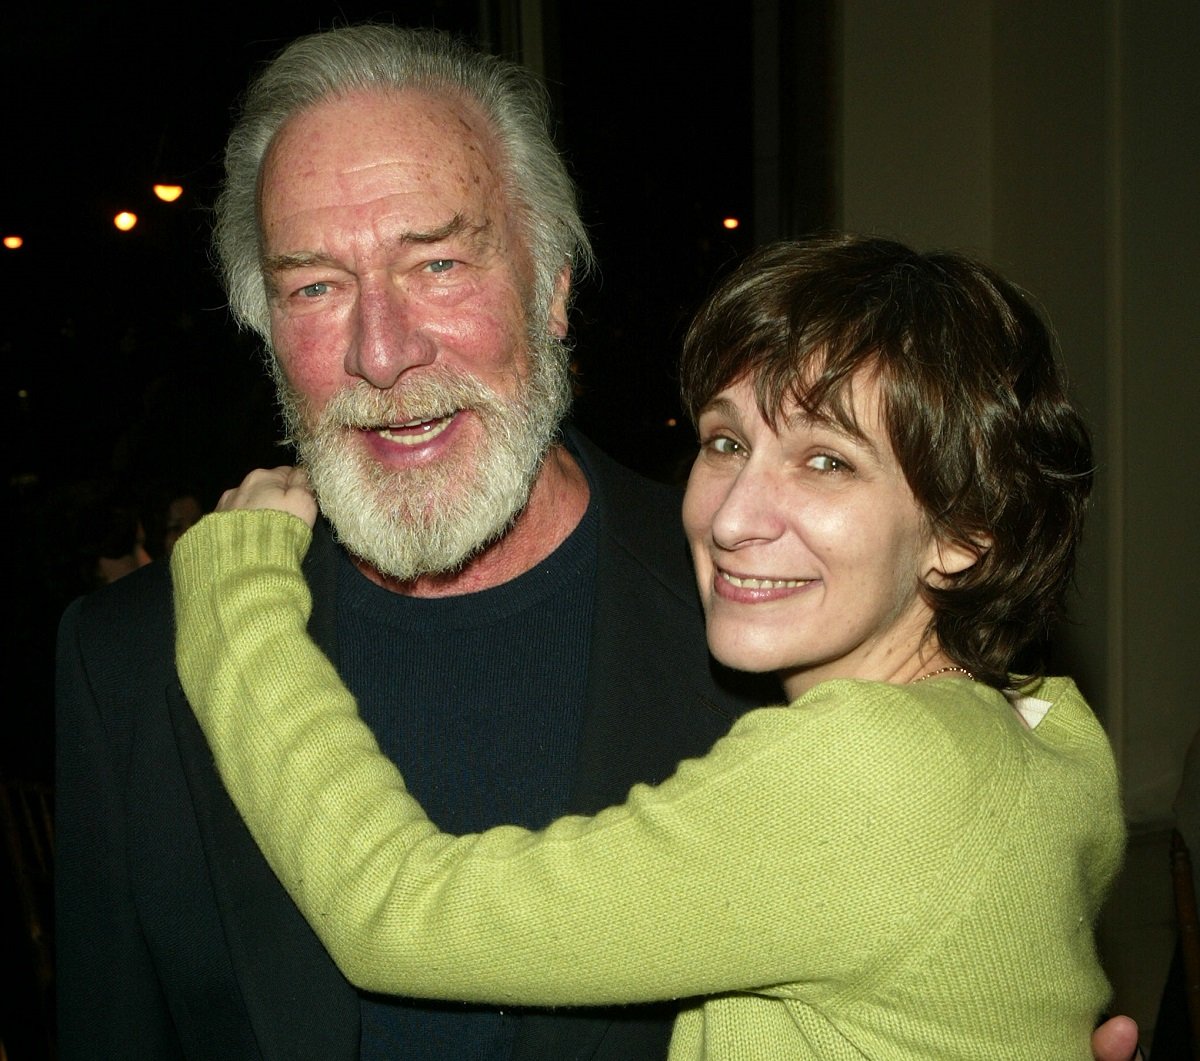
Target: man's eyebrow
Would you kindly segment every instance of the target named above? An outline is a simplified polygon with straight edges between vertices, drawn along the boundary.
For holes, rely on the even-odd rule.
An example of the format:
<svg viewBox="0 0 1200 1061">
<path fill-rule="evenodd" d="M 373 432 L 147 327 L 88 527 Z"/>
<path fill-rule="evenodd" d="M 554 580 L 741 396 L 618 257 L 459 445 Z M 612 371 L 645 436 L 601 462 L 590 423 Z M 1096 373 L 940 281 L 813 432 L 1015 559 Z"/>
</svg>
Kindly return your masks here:
<svg viewBox="0 0 1200 1061">
<path fill-rule="evenodd" d="M 474 241 L 482 239 L 491 227 L 491 221 L 471 222 L 461 213 L 457 213 L 447 221 L 434 229 L 423 231 L 405 231 L 393 240 L 398 246 L 434 244 L 461 234 Z M 340 263 L 329 255 L 318 252 L 297 252 L 265 256 L 262 261 L 261 270 L 269 276 L 296 269 L 323 267 L 341 268 Z"/>
<path fill-rule="evenodd" d="M 330 256 L 320 253 L 299 252 L 266 256 L 262 259 L 261 268 L 265 274 L 278 274 L 289 270 L 320 266 L 336 267 L 337 263 Z"/>
<path fill-rule="evenodd" d="M 444 224 L 435 229 L 423 232 L 410 231 L 400 234 L 397 243 L 428 244 L 436 243 L 456 235 L 464 235 L 472 239 L 479 239 L 490 227 L 490 221 L 471 222 L 461 212 L 456 214 Z"/>
</svg>

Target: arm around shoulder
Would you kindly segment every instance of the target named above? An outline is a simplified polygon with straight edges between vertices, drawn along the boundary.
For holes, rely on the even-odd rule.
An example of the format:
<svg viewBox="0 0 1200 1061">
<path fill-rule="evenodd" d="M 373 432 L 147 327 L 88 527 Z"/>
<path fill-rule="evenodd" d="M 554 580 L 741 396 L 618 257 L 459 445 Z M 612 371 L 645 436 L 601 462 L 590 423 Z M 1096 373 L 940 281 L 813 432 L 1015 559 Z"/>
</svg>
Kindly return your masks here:
<svg viewBox="0 0 1200 1061">
<path fill-rule="evenodd" d="M 643 1001 L 826 977 L 868 959 L 875 941 L 845 930 L 858 919 L 846 874 L 875 875 L 882 891 L 865 899 L 877 915 L 881 902 L 899 916 L 917 895 L 885 885 L 908 844 L 892 822 L 879 823 L 888 842 L 863 851 L 845 826 L 881 810 L 861 803 L 880 795 L 839 766 L 844 783 L 830 787 L 829 753 L 862 744 L 860 706 L 798 714 L 793 707 L 753 712 L 703 760 L 690 761 L 661 787 L 636 786 L 627 803 L 590 819 L 568 818 L 537 834 L 509 827 L 461 838 L 442 835 L 430 824 L 357 716 L 354 701 L 303 631 L 308 599 L 293 556 L 280 563 L 260 555 L 211 582 L 177 571 L 178 588 L 193 601 L 180 605 L 179 658 L 184 684 L 211 741 L 227 785 L 268 859 L 350 980 L 368 989 L 500 1003 L 567 1004 Z M 221 651 L 209 651 L 197 622 L 217 630 Z M 230 553 L 220 536 L 241 531 L 216 528 L 206 550 Z M 845 917 L 823 917 L 832 906 Z"/>
</svg>

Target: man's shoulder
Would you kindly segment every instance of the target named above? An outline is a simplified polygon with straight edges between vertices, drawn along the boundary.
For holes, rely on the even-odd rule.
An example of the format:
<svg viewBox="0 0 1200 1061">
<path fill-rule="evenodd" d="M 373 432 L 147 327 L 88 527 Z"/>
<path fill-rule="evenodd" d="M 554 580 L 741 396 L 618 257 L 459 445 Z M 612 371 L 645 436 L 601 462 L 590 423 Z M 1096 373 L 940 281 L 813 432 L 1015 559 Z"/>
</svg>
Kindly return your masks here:
<svg viewBox="0 0 1200 1061">
<path fill-rule="evenodd" d="M 576 429 L 568 428 L 564 437 L 569 450 L 583 466 L 589 480 L 598 490 L 605 507 L 622 516 L 636 516 L 647 509 L 672 515 L 676 523 L 672 530 L 678 528 L 682 491 L 680 487 L 656 481 L 619 463 Z"/>
<path fill-rule="evenodd" d="M 693 578 L 681 521 L 682 490 L 678 487 L 657 482 L 618 463 L 577 431 L 569 430 L 566 435 L 567 446 L 584 469 L 592 489 L 602 537 L 610 551 L 614 548 L 641 567 L 648 569 L 678 592 L 682 591 L 690 601 L 693 596 Z"/>
<path fill-rule="evenodd" d="M 131 630 L 141 627 L 149 632 L 170 637 L 173 628 L 170 572 L 167 563 L 156 562 L 129 574 L 113 583 L 78 599 L 67 609 L 66 616 L 73 618 L 78 628 L 89 636 L 124 638 Z"/>
<path fill-rule="evenodd" d="M 60 625 L 59 642 L 60 671 L 65 654 L 75 654 L 94 682 L 103 674 L 123 674 L 134 681 L 150 678 L 153 673 L 173 668 L 174 626 L 170 576 L 166 563 L 153 563 L 75 601 L 65 611 Z"/>
</svg>

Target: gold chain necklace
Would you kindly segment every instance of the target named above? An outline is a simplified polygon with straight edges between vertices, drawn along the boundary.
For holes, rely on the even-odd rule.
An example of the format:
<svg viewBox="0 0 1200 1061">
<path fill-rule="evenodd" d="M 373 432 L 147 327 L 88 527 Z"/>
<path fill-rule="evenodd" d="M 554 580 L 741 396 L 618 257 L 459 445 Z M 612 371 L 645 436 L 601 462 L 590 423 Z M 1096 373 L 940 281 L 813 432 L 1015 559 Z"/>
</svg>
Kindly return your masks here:
<svg viewBox="0 0 1200 1061">
<path fill-rule="evenodd" d="M 975 681 L 975 677 L 971 672 L 964 668 L 959 666 L 945 666 L 925 674 L 912 680 L 909 684 L 915 684 L 940 675 L 951 673 L 960 673 L 966 676 L 970 681 Z"/>
</svg>

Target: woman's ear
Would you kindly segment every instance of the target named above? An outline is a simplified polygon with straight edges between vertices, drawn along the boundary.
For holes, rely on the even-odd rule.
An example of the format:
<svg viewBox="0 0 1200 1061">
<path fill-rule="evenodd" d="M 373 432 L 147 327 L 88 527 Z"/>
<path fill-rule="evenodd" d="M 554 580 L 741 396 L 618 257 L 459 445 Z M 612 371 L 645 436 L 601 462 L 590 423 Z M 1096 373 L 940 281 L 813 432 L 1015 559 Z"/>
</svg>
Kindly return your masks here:
<svg viewBox="0 0 1200 1061">
<path fill-rule="evenodd" d="M 952 542 L 939 539 L 934 542 L 934 555 L 928 575 L 932 579 L 947 580 L 973 567 L 992 546 L 991 535 L 981 534 L 972 537 L 969 543 Z"/>
</svg>

